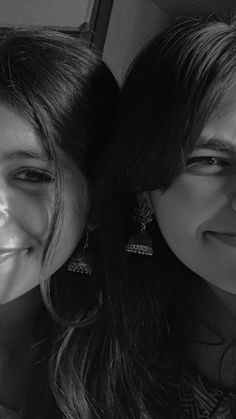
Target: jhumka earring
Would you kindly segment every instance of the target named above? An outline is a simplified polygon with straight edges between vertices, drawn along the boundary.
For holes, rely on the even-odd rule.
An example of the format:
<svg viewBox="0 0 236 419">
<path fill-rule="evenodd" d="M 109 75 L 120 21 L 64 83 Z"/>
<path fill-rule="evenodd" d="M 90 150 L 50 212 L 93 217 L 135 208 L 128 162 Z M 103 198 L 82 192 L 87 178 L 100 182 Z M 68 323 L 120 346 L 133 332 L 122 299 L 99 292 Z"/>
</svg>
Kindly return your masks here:
<svg viewBox="0 0 236 419">
<path fill-rule="evenodd" d="M 151 237 L 147 234 L 146 229 L 146 225 L 153 221 L 153 213 L 151 209 L 144 204 L 139 208 L 135 208 L 134 219 L 137 223 L 141 224 L 141 230 L 137 233 L 132 236 L 128 242 L 125 248 L 126 252 L 131 253 L 144 255 L 151 256 L 153 255 L 153 245 Z"/>
<path fill-rule="evenodd" d="M 88 241 L 89 231 L 87 231 L 85 239 L 85 243 L 83 248 L 81 252 L 77 255 L 74 255 L 69 262 L 67 266 L 68 271 L 73 272 L 90 275 L 93 273 L 93 269 L 92 256 L 89 250 Z"/>
</svg>

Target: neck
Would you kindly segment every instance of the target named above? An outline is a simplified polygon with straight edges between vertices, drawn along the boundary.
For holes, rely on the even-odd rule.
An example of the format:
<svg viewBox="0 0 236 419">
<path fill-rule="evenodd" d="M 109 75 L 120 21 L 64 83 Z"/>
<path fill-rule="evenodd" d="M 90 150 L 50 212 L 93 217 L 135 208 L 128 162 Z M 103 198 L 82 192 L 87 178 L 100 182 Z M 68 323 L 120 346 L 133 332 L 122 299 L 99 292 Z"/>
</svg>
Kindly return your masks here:
<svg viewBox="0 0 236 419">
<path fill-rule="evenodd" d="M 10 302 L 0 306 L 0 354 L 2 349 L 17 344 L 27 344 L 34 339 L 36 332 L 35 324 L 42 307 L 42 302 L 40 294 L 39 287 L 36 287 L 22 296 Z"/>
<path fill-rule="evenodd" d="M 42 340 L 43 334 L 38 328 L 42 326 L 39 320 L 39 316 L 42 312 L 43 306 L 38 286 L 22 296 L 6 304 L 0 306 L 0 403 L 11 408 L 19 408 L 23 405 L 26 390 L 30 382 L 34 366 L 38 359 L 40 346 L 35 343 Z"/>
</svg>

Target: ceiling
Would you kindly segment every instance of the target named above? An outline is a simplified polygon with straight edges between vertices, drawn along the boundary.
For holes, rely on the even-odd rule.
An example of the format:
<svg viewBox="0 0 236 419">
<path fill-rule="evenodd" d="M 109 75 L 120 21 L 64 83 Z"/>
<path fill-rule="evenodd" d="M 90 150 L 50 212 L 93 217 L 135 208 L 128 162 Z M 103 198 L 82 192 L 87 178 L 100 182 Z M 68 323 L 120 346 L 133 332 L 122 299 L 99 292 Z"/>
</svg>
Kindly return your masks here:
<svg viewBox="0 0 236 419">
<path fill-rule="evenodd" d="M 199 15 L 208 15 L 214 12 L 219 16 L 227 17 L 232 15 L 234 10 L 236 13 L 236 0 L 153 0 L 157 5 L 171 17 L 174 18 L 180 16 L 186 15 L 190 16 Z"/>
</svg>

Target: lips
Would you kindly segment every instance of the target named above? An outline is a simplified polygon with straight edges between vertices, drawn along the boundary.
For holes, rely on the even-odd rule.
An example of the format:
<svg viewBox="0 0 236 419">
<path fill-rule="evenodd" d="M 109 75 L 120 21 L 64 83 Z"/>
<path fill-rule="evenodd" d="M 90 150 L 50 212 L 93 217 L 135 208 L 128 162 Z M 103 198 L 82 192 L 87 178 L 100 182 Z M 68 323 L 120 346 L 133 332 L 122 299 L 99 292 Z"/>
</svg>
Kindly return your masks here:
<svg viewBox="0 0 236 419">
<path fill-rule="evenodd" d="M 230 233 L 212 232 L 208 232 L 211 236 L 217 240 L 222 242 L 230 246 L 232 246 L 236 247 L 236 233 Z"/>
<path fill-rule="evenodd" d="M 26 248 L 0 248 L 0 262 L 2 262 L 11 258 L 13 258 L 22 252 L 26 252 L 29 250 Z"/>
<path fill-rule="evenodd" d="M 12 248 L 12 247 L 10 248 L 0 248 L 0 254 L 8 253 L 12 253 L 28 249 L 25 247 L 16 247 Z"/>
</svg>

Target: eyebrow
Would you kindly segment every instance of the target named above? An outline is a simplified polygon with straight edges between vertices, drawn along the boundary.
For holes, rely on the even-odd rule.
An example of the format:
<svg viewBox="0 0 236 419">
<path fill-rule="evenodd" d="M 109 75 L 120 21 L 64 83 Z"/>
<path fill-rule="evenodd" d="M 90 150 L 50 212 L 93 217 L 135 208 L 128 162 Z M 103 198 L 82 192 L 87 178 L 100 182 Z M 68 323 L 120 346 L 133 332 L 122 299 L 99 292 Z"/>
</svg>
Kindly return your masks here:
<svg viewBox="0 0 236 419">
<path fill-rule="evenodd" d="M 196 145 L 196 149 L 200 149 L 198 148 L 205 149 L 209 149 L 217 151 L 226 152 L 235 152 L 236 150 L 236 142 L 234 143 L 229 141 L 225 139 L 213 137 L 208 139 L 204 137 L 200 137 L 199 141 Z"/>
<path fill-rule="evenodd" d="M 46 154 L 44 154 L 41 152 L 34 151 L 28 150 L 23 150 L 19 149 L 21 150 L 14 150 L 5 152 L 0 156 L 0 160 L 2 161 L 6 161 L 20 159 L 35 159 L 49 162 L 49 159 Z"/>
</svg>

